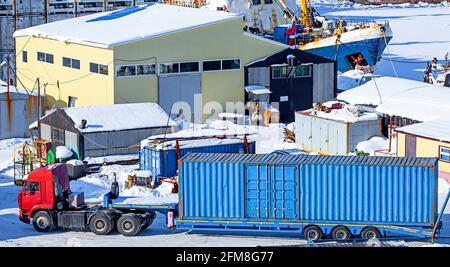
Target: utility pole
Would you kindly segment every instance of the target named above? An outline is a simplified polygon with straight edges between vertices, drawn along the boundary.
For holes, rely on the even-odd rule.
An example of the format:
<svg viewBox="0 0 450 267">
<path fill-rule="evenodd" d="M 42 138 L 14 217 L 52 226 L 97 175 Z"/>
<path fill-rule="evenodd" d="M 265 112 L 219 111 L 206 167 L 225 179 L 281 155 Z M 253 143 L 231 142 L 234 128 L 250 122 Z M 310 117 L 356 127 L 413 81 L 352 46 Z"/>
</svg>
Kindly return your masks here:
<svg viewBox="0 0 450 267">
<path fill-rule="evenodd" d="M 44 9 L 44 13 L 45 13 L 44 15 L 45 19 L 45 23 L 48 23 L 48 7 L 49 3 L 48 0 L 44 0 L 44 6 L 45 4 Z"/>
<path fill-rule="evenodd" d="M 41 101 L 40 84 L 40 79 L 38 76 L 37 80 L 38 94 L 38 138 L 41 139 L 41 124 L 40 120 L 41 116 Z"/>
<path fill-rule="evenodd" d="M 7 95 L 9 101 L 10 98 L 10 79 L 11 81 L 10 72 L 10 65 L 9 54 L 6 59 L 7 61 Z"/>
</svg>

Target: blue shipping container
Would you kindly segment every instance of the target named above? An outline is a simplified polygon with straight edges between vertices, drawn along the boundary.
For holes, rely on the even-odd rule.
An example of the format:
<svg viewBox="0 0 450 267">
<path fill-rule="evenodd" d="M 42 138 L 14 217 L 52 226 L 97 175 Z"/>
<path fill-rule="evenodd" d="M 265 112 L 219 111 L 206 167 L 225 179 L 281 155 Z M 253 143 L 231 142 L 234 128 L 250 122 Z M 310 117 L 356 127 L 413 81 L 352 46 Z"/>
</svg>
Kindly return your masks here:
<svg viewBox="0 0 450 267">
<path fill-rule="evenodd" d="M 147 170 L 151 171 L 154 177 L 171 177 L 175 175 L 177 168 L 175 141 L 158 144 L 150 144 L 142 148 L 140 152 L 140 170 Z M 203 139 L 201 140 L 179 141 L 180 149 L 181 158 L 182 157 L 191 152 L 202 153 L 244 153 L 244 145 L 242 139 Z M 255 141 L 248 141 L 249 154 L 255 153 Z"/>
<path fill-rule="evenodd" d="M 247 222 L 307 223 L 366 224 L 383 224 L 422 227 L 432 227 L 437 217 L 437 159 L 430 158 L 334 156 L 290 155 L 197 154 L 192 153 L 184 157 L 180 169 L 180 215 L 179 220 L 220 220 Z"/>
</svg>

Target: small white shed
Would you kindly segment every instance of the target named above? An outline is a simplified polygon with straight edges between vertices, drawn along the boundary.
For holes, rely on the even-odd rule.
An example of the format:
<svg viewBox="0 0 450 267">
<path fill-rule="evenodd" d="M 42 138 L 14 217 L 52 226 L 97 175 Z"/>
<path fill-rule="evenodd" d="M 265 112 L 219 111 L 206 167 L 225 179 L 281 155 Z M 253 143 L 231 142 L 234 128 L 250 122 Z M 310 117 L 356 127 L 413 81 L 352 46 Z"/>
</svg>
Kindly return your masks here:
<svg viewBox="0 0 450 267">
<path fill-rule="evenodd" d="M 296 142 L 307 152 L 313 152 L 325 155 L 346 155 L 354 151 L 359 142 L 367 140 L 372 137 L 381 135 L 381 121 L 375 113 L 367 113 L 351 112 L 348 106 L 345 106 L 341 109 L 333 109 L 329 112 L 317 111 L 312 109 L 301 111 L 295 113 L 295 134 Z"/>
</svg>

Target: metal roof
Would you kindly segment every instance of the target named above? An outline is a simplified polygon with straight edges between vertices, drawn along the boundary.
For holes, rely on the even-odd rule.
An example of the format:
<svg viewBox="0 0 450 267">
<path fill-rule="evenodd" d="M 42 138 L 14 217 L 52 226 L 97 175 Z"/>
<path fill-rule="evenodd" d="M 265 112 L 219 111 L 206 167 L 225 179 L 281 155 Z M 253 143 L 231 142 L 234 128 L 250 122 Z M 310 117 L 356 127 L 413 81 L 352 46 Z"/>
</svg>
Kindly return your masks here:
<svg viewBox="0 0 450 267">
<path fill-rule="evenodd" d="M 432 167 L 437 165 L 437 158 L 419 157 L 400 157 L 378 156 L 329 156 L 307 155 L 289 155 L 267 154 L 241 154 L 219 153 L 189 153 L 181 160 L 184 162 L 215 162 L 238 163 L 261 164 L 313 164 L 336 165 L 369 165 L 376 166 L 380 165 L 395 166 L 409 166 Z"/>
</svg>

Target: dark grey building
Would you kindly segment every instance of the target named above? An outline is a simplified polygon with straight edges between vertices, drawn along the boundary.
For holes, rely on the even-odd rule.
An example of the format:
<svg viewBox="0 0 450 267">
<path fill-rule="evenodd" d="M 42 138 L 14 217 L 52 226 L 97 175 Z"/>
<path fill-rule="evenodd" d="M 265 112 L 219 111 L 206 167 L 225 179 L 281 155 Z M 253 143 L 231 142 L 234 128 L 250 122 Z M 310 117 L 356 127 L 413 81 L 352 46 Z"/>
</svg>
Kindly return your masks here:
<svg viewBox="0 0 450 267">
<path fill-rule="evenodd" d="M 270 90 L 269 102 L 279 102 L 280 122 L 294 122 L 294 112 L 307 109 L 311 107 L 313 102 L 324 102 L 332 99 L 336 96 L 337 84 L 337 66 L 336 62 L 298 49 L 287 49 L 270 56 L 245 65 L 245 86 L 251 86 L 253 85 L 262 86 Z M 250 95 L 246 93 L 246 102 L 250 100 Z"/>
</svg>

